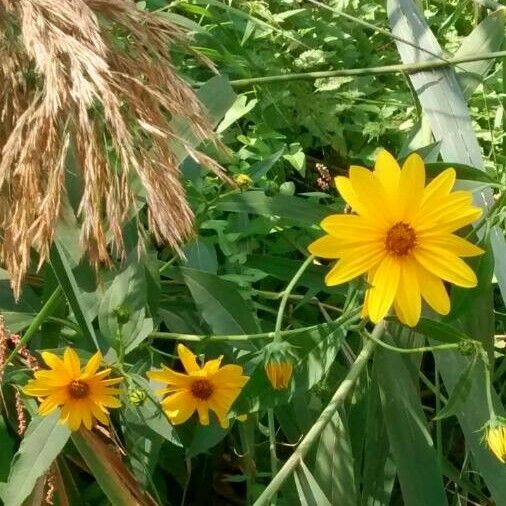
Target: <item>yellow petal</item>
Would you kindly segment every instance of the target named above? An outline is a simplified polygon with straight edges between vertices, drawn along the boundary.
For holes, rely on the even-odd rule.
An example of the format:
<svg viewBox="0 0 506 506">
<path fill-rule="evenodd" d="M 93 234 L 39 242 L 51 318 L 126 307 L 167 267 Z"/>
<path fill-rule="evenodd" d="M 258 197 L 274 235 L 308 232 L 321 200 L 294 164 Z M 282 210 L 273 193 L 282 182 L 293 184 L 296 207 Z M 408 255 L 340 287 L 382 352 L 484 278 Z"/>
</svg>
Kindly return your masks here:
<svg viewBox="0 0 506 506">
<path fill-rule="evenodd" d="M 396 312 L 401 322 L 411 327 L 415 326 L 419 320 L 421 312 L 421 298 L 417 272 L 417 267 L 414 261 L 409 257 L 402 260 L 399 284 L 396 297 Z"/>
<path fill-rule="evenodd" d="M 213 359 L 206 362 L 203 368 L 208 374 L 213 374 L 217 372 L 220 366 L 221 362 L 223 358 L 223 355 L 222 355 L 216 359 Z"/>
<path fill-rule="evenodd" d="M 197 408 L 200 423 L 205 426 L 209 425 L 209 408 L 207 403 L 206 402 L 205 402 L 198 403 Z"/>
<path fill-rule="evenodd" d="M 386 254 L 383 248 L 378 247 L 374 250 L 368 246 L 364 248 L 359 248 L 351 255 L 341 258 L 338 262 L 328 273 L 325 278 L 325 282 L 327 286 L 335 286 L 349 281 L 364 273 L 375 266 L 383 259 Z"/>
<path fill-rule="evenodd" d="M 396 198 L 398 191 L 399 179 L 401 171 L 397 161 L 389 152 L 382 148 L 378 153 L 375 160 L 375 168 L 374 173 L 381 183 L 382 183 L 383 187 L 390 198 Z"/>
<path fill-rule="evenodd" d="M 450 299 L 443 282 L 436 276 L 428 271 L 420 265 L 417 268 L 417 272 L 421 294 L 425 301 L 438 313 L 444 315 L 448 314 L 450 310 Z"/>
<path fill-rule="evenodd" d="M 453 187 L 455 183 L 456 177 L 456 171 L 452 168 L 448 168 L 442 172 L 429 183 L 426 187 L 424 191 L 422 200 L 424 204 L 426 203 L 430 206 L 430 201 L 433 199 L 438 199 L 445 196 L 449 194 Z"/>
<path fill-rule="evenodd" d="M 471 288 L 477 286 L 477 279 L 475 274 L 469 266 L 465 262 L 455 255 L 441 248 L 432 248 L 416 247 L 413 251 L 414 258 L 427 270 L 440 278 L 462 287 Z"/>
<path fill-rule="evenodd" d="M 177 349 L 178 354 L 181 361 L 187 373 L 190 374 L 190 373 L 200 371 L 200 367 L 197 363 L 196 356 L 187 347 L 182 344 L 178 344 Z"/>
<path fill-rule="evenodd" d="M 67 347 L 64 352 L 64 356 L 63 360 L 66 369 L 71 377 L 75 379 L 79 377 L 81 372 L 80 360 L 78 356 L 75 351 L 71 348 Z"/>
<path fill-rule="evenodd" d="M 42 358 L 47 365 L 52 369 L 58 370 L 58 372 L 64 371 L 66 372 L 65 366 L 62 360 L 56 355 L 52 353 L 43 351 L 41 354 Z"/>
<path fill-rule="evenodd" d="M 179 392 L 169 396 L 162 401 L 161 405 L 172 423 L 176 425 L 186 422 L 193 414 L 196 408 L 196 403 L 188 392 Z"/>
<path fill-rule="evenodd" d="M 149 371 L 145 374 L 150 380 L 157 381 L 170 385 L 174 385 L 178 386 L 182 388 L 186 387 L 189 383 L 190 377 L 186 375 L 172 370 L 166 367 L 161 370 L 155 370 Z"/>
<path fill-rule="evenodd" d="M 349 204 L 353 211 L 354 211 L 360 215 L 366 214 L 366 209 L 358 198 L 352 186 L 350 179 L 342 176 L 335 177 L 335 183 L 338 191 L 343 199 Z"/>
<path fill-rule="evenodd" d="M 369 222 L 361 216 L 348 214 L 333 214 L 323 219 L 320 225 L 323 230 L 333 236 L 351 242 L 364 242 L 378 239 L 383 236 L 385 232 L 373 222 Z"/>
<path fill-rule="evenodd" d="M 398 288 L 400 273 L 400 261 L 392 255 L 388 255 L 382 260 L 377 269 L 372 282 L 373 287 L 369 290 L 368 309 L 370 318 L 372 322 L 376 323 L 385 317 L 393 302 Z"/>
<path fill-rule="evenodd" d="M 471 257 L 481 255 L 486 251 L 462 238 L 452 234 L 447 234 L 443 235 L 439 235 L 424 237 L 420 244 L 428 248 L 435 247 L 439 247 L 447 250 L 460 257 Z"/>
<path fill-rule="evenodd" d="M 391 224 L 393 215 L 392 205 L 394 204 L 388 197 L 381 183 L 374 176 L 372 172 L 362 167 L 354 166 L 350 166 L 350 180 L 353 188 L 360 202 L 366 216 L 374 222 L 379 223 L 384 226 Z"/>
<path fill-rule="evenodd" d="M 102 360 L 102 355 L 99 351 L 92 356 L 88 362 L 85 367 L 84 374 L 86 377 L 90 377 L 94 375 L 98 370 L 99 367 Z"/>
<path fill-rule="evenodd" d="M 308 250 L 311 254 L 321 258 L 330 259 L 334 259 L 339 258 L 346 254 L 352 254 L 352 249 L 357 246 L 355 245 L 343 242 L 344 241 L 330 235 L 326 235 L 316 240 L 308 246 Z"/>
<path fill-rule="evenodd" d="M 399 186 L 400 211 L 402 219 L 409 222 L 416 213 L 420 207 L 425 185 L 425 169 L 423 160 L 417 153 L 411 153 L 404 163 L 400 177 Z"/>
</svg>

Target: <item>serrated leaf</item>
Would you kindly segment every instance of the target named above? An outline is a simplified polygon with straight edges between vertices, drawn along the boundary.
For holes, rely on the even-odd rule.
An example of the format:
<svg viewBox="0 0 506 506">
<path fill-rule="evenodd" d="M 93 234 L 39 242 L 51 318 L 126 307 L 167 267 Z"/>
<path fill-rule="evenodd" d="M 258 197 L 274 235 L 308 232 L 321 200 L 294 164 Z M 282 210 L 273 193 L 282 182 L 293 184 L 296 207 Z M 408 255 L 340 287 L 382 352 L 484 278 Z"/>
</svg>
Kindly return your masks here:
<svg viewBox="0 0 506 506">
<path fill-rule="evenodd" d="M 43 418 L 37 417 L 30 422 L 26 434 L 14 459 L 8 481 L 0 490 L 0 496 L 6 505 L 13 506 L 21 506 L 25 500 L 31 493 L 39 478 L 48 471 L 51 465 L 66 444 L 71 434 L 67 427 L 58 423 L 59 410 L 51 415 Z"/>
</svg>

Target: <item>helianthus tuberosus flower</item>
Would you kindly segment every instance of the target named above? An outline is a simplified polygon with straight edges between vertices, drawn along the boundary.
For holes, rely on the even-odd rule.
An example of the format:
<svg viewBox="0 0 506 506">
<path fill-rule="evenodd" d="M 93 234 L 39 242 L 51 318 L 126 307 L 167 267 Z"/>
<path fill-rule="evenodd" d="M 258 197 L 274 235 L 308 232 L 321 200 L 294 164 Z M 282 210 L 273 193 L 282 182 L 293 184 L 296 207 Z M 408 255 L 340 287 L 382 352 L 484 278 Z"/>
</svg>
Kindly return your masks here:
<svg viewBox="0 0 506 506">
<path fill-rule="evenodd" d="M 497 458 L 499 460 L 504 464 L 506 461 L 506 424 L 498 422 L 500 423 L 491 424 L 486 428 L 485 435 L 485 440 L 487 445 Z"/>
<path fill-rule="evenodd" d="M 293 361 L 294 355 L 291 349 L 292 347 L 289 343 L 274 341 L 264 349 L 264 366 L 265 372 L 272 386 L 276 390 L 281 390 L 289 388 L 293 373 Z"/>
<path fill-rule="evenodd" d="M 159 370 L 147 372 L 147 376 L 152 380 L 167 384 L 166 388 L 160 390 L 160 394 L 168 394 L 161 402 L 162 407 L 173 424 L 181 424 L 188 420 L 194 412 L 198 412 L 199 420 L 202 425 L 209 425 L 209 410 L 214 411 L 222 427 L 227 428 L 229 423 L 227 415 L 232 405 L 249 378 L 243 375 L 243 368 L 238 365 L 230 364 L 220 367 L 223 356 L 208 361 L 201 367 L 197 362 L 196 356 L 184 345 L 179 344 L 177 348 L 178 354 L 186 373 L 177 372 L 164 366 Z"/>
<path fill-rule="evenodd" d="M 347 215 L 330 215 L 321 222 L 321 226 L 327 234 L 310 245 L 309 250 L 314 256 L 339 260 L 326 276 L 325 282 L 329 287 L 345 283 L 363 274 L 367 274 L 368 288 L 366 292 L 363 314 L 376 323 L 382 319 L 393 305 L 400 320 L 410 326 L 416 325 L 420 317 L 422 297 L 437 313 L 446 314 L 450 311 L 450 301 L 443 280 L 461 287 L 471 288 L 477 285 L 476 274 L 460 257 L 470 257 L 482 254 L 483 250 L 453 233 L 479 218 L 482 210 L 473 206 L 471 193 L 467 191 L 451 192 L 457 175 L 452 167 L 444 170 L 426 186 L 424 162 L 418 154 L 411 154 L 404 163 L 402 169 L 389 152 L 382 150 L 377 157 L 374 172 L 358 166 L 351 166 L 349 177 L 336 177 L 336 188 L 355 213 Z"/>
<path fill-rule="evenodd" d="M 23 390 L 25 394 L 42 399 L 38 412 L 42 416 L 47 416 L 61 406 L 60 423 L 67 424 L 72 431 L 78 431 L 82 424 L 88 429 L 92 429 L 94 418 L 104 424 L 108 424 L 108 408 L 118 408 L 121 404 L 117 398 L 119 391 L 115 386 L 121 382 L 123 378 L 108 378 L 111 372 L 110 368 L 99 370 L 102 357 L 100 353 L 94 354 L 82 369 L 79 357 L 73 349 L 66 347 L 62 360 L 57 355 L 47 352 L 42 352 L 42 358 L 50 370 L 39 370 L 34 373 L 35 379 L 30 380 Z"/>
</svg>

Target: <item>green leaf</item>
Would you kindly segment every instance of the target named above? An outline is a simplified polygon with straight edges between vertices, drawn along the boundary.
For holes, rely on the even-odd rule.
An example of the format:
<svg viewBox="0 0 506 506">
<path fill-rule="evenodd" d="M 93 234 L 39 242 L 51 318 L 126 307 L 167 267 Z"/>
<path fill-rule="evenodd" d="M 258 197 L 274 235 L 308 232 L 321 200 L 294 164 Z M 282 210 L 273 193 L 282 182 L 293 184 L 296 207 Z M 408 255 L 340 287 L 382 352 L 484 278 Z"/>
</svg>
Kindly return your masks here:
<svg viewBox="0 0 506 506">
<path fill-rule="evenodd" d="M 206 110 L 208 118 L 215 127 L 225 114 L 234 103 L 236 99 L 236 95 L 229 83 L 227 78 L 221 75 L 217 75 L 209 80 L 198 90 L 197 95 Z M 172 142 L 172 150 L 178 161 L 181 162 L 187 157 L 188 152 L 185 146 L 196 147 L 200 144 L 201 139 L 198 138 L 188 122 L 180 118 L 174 118 L 171 122 L 171 126 L 175 135 L 185 143 Z"/>
<path fill-rule="evenodd" d="M 257 182 L 268 173 L 271 168 L 272 168 L 282 155 L 284 152 L 284 148 L 267 157 L 253 164 L 248 170 L 248 174 L 251 178 L 253 182 Z"/>
<path fill-rule="evenodd" d="M 35 486 L 38 479 L 48 471 L 51 465 L 66 444 L 70 436 L 70 432 L 67 427 L 58 423 L 59 411 L 43 418 L 37 417 L 30 422 L 26 434 L 14 459 L 8 481 L 0 490 L 0 496 L 6 505 L 13 506 L 20 506 L 30 494 Z"/>
<path fill-rule="evenodd" d="M 122 345 L 127 353 L 144 340 L 153 329 L 152 320 L 146 318 L 146 312 L 145 308 L 147 297 L 146 275 L 144 267 L 136 259 L 130 261 L 126 268 L 116 276 L 104 295 L 99 308 L 99 324 L 101 332 L 109 341 L 110 345 L 118 349 L 118 338 L 121 333 Z M 116 313 L 119 309 L 125 313 L 125 322 L 120 324 Z"/>
<path fill-rule="evenodd" d="M 346 425 L 338 412 L 336 412 L 320 436 L 314 468 L 314 475 L 317 480 L 321 490 L 332 504 L 337 504 L 341 506 L 357 506 L 357 492 L 355 480 L 354 463 L 350 438 Z"/>
<path fill-rule="evenodd" d="M 404 506 L 447 506 L 447 502 L 442 477 L 432 439 L 428 430 L 416 383 L 416 366 L 411 358 L 379 349 L 375 354 L 373 375 L 379 386 L 385 424 L 397 469 Z"/>
<path fill-rule="evenodd" d="M 198 237 L 184 246 L 183 252 L 186 259 L 185 266 L 194 269 L 211 273 L 212 274 L 217 274 L 218 268 L 218 262 L 215 246 L 200 237 Z"/>
<path fill-rule="evenodd" d="M 419 322 L 413 330 L 417 333 L 421 334 L 433 339 L 447 343 L 458 343 L 471 338 L 462 331 L 449 324 L 434 320 L 422 317 Z"/>
<path fill-rule="evenodd" d="M 301 460 L 294 474 L 294 477 L 300 501 L 302 506 L 331 506 L 331 502 L 327 498 L 316 480 L 302 460 Z M 340 504 L 338 503 L 332 503 L 333 504 Z"/>
<path fill-rule="evenodd" d="M 438 412 L 434 420 L 440 420 L 454 415 L 458 413 L 458 411 L 462 409 L 462 406 L 465 402 L 470 392 L 472 384 L 474 369 L 478 358 L 474 356 L 456 383 L 451 393 L 447 403 L 442 410 Z"/>
<path fill-rule="evenodd" d="M 53 244 L 50 254 L 50 261 L 56 277 L 62 289 L 73 312 L 77 322 L 81 329 L 83 334 L 88 340 L 93 342 L 96 349 L 105 352 L 107 347 L 105 342 L 102 341 L 99 343 L 92 324 L 92 320 L 82 299 L 82 295 L 68 261 L 57 239 Z"/>
<path fill-rule="evenodd" d="M 190 291 L 192 296 L 204 319 L 215 334 L 252 334 L 260 332 L 258 324 L 253 315 L 252 309 L 237 290 L 234 284 L 207 272 L 184 268 L 180 268 L 184 280 Z"/>
<path fill-rule="evenodd" d="M 499 9 L 490 14 L 480 23 L 474 29 L 463 41 L 460 47 L 453 57 L 458 58 L 462 58 L 474 55 L 478 53 L 487 53 L 501 50 L 504 38 L 504 32 L 506 9 Z M 464 96 L 467 100 L 472 95 L 494 64 L 494 59 L 460 63 L 456 68 L 457 77 Z"/>
<path fill-rule="evenodd" d="M 451 168 L 455 169 L 458 180 L 463 180 L 474 181 L 492 184 L 497 182 L 485 172 L 479 169 L 464 164 L 443 162 L 434 162 L 425 164 L 427 178 L 432 178 L 436 176 L 446 169 Z"/>
<path fill-rule="evenodd" d="M 277 195 L 274 197 L 269 197 L 260 191 L 248 191 L 229 195 L 219 200 L 215 208 L 224 211 L 264 215 L 270 217 L 278 217 L 283 222 L 303 226 L 313 226 L 319 224 L 322 219 L 333 212 L 331 209 L 301 197 L 293 196 Z"/>
<path fill-rule="evenodd" d="M 0 439 L 1 443 L 0 462 L 0 482 L 7 480 L 11 466 L 11 462 L 14 456 L 15 452 L 16 442 L 12 435 L 9 431 L 6 423 L 4 417 L 0 414 Z"/>
<path fill-rule="evenodd" d="M 239 95 L 235 101 L 226 113 L 223 119 L 217 128 L 217 132 L 221 133 L 239 119 L 248 113 L 254 108 L 258 101 L 257 99 L 253 99 L 247 102 L 247 95 Z"/>
</svg>

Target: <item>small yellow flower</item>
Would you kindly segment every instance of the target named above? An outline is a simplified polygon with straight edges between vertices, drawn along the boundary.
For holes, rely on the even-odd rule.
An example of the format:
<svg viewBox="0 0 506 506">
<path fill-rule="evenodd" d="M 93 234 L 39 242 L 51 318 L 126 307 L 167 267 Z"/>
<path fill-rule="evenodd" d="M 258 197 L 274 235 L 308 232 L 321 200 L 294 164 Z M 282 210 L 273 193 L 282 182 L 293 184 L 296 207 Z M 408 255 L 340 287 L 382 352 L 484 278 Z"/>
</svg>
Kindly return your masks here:
<svg viewBox="0 0 506 506">
<path fill-rule="evenodd" d="M 243 368 L 238 365 L 230 364 L 220 367 L 222 356 L 216 359 L 208 361 L 201 368 L 197 363 L 196 356 L 187 348 L 180 343 L 177 348 L 178 354 L 185 370 L 186 374 L 178 372 L 164 366 L 161 370 L 150 371 L 146 374 L 150 379 L 164 383 L 168 386 L 158 392 L 162 394 L 168 394 L 161 402 L 162 407 L 173 424 L 181 424 L 188 420 L 194 412 L 198 412 L 199 420 L 202 425 L 209 425 L 209 410 L 214 411 L 223 428 L 227 428 L 229 424 L 227 416 L 229 410 L 249 378 L 243 375 Z"/>
<path fill-rule="evenodd" d="M 265 364 L 265 371 L 268 378 L 273 388 L 277 390 L 287 389 L 290 383 L 292 377 L 293 371 L 293 365 L 290 360 L 282 362 L 277 362 L 271 360 Z"/>
<path fill-rule="evenodd" d="M 482 210 L 472 205 L 472 194 L 467 191 L 451 191 L 456 179 L 455 169 L 446 169 L 425 186 L 425 169 L 423 159 L 418 154 L 411 154 L 404 163 L 402 169 L 390 153 L 382 149 L 376 159 L 374 172 L 358 166 L 351 166 L 349 177 L 337 177 L 335 181 L 338 190 L 355 214 L 327 216 L 320 225 L 327 234 L 310 245 L 309 250 L 314 256 L 339 260 L 326 276 L 325 281 L 328 286 L 340 285 L 366 273 L 369 287 L 366 291 L 363 314 L 376 323 L 382 319 L 393 305 L 398 318 L 408 326 L 415 326 L 420 319 L 422 297 L 438 314 L 449 314 L 450 302 L 443 280 L 468 289 L 477 285 L 476 273 L 460 258 L 481 255 L 483 250 L 453 233 L 479 218 Z"/>
<path fill-rule="evenodd" d="M 503 424 L 496 425 L 491 425 L 487 427 L 485 437 L 486 443 L 489 448 L 502 463 L 506 463 L 506 426 Z"/>
<path fill-rule="evenodd" d="M 60 423 L 67 424 L 72 431 L 78 431 L 82 423 L 87 429 L 91 429 L 94 418 L 104 424 L 108 424 L 108 408 L 119 408 L 121 404 L 117 397 L 119 390 L 111 387 L 121 382 L 122 378 L 105 379 L 112 373 L 110 367 L 98 372 L 102 357 L 100 353 L 93 355 L 84 368 L 81 368 L 80 359 L 74 350 L 66 347 L 62 360 L 57 355 L 47 352 L 42 352 L 42 358 L 50 369 L 36 371 L 34 375 L 35 379 L 30 380 L 22 390 L 25 394 L 43 399 L 38 410 L 39 415 L 46 416 L 61 406 Z"/>
<path fill-rule="evenodd" d="M 242 189 L 246 189 L 250 187 L 253 183 L 253 181 L 250 176 L 240 173 L 242 174 L 235 175 L 234 180 L 241 190 Z"/>
</svg>

